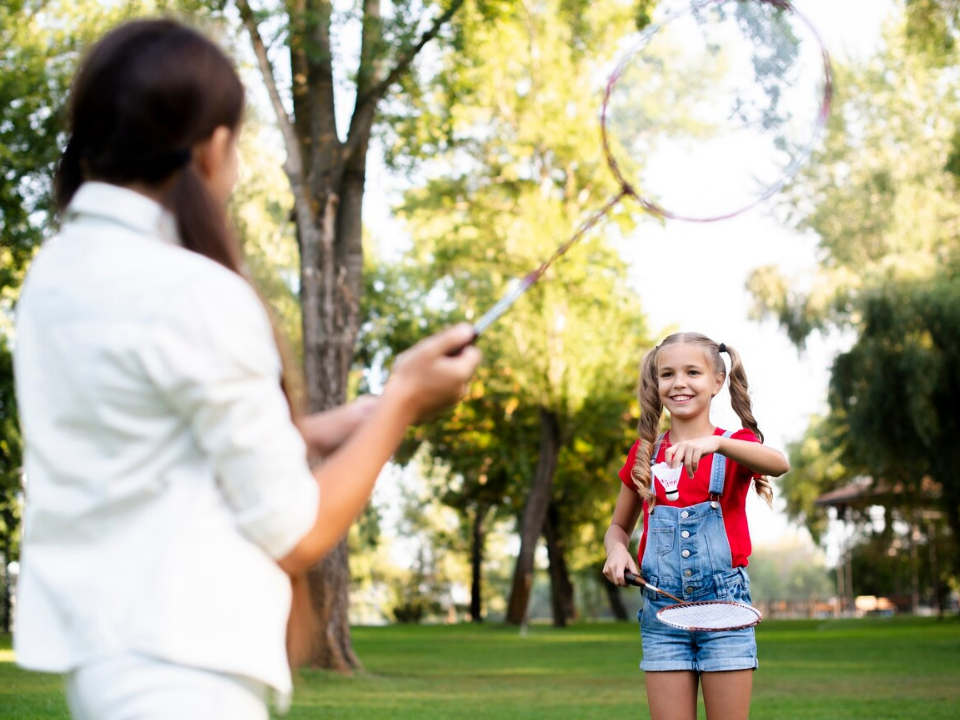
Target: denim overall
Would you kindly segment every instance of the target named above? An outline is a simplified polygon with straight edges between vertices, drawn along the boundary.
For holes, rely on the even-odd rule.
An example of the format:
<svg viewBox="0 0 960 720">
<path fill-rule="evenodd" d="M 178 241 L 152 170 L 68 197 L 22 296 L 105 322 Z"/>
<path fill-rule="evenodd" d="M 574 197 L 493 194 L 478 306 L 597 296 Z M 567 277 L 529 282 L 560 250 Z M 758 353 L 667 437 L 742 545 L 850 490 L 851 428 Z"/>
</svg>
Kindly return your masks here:
<svg viewBox="0 0 960 720">
<path fill-rule="evenodd" d="M 682 508 L 656 504 L 647 517 L 647 542 L 641 565 L 641 575 L 647 582 L 687 601 L 710 600 L 730 600 L 750 604 L 749 579 L 743 568 L 732 568 L 732 558 L 719 500 L 724 490 L 726 457 L 714 452 L 709 485 L 710 500 Z M 647 671 L 688 670 L 702 673 L 757 668 L 754 628 L 731 631 L 694 632 L 670 627 L 656 619 L 657 610 L 676 603 L 666 596 L 644 589 L 644 605 L 638 613 L 643 645 L 643 658 L 640 668 Z M 657 441 L 652 458 L 657 458 L 662 436 Z M 727 430 L 723 437 L 728 437 L 733 433 Z"/>
</svg>

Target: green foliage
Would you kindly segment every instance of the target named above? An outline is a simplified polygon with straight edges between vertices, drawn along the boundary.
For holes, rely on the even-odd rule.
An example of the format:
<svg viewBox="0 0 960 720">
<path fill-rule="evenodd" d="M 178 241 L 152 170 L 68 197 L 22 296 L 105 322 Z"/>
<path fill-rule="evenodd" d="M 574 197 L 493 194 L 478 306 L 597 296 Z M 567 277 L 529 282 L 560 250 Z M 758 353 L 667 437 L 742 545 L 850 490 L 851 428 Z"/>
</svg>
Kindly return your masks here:
<svg viewBox="0 0 960 720">
<path fill-rule="evenodd" d="M 888 34 L 886 46 L 878 56 L 857 67 L 836 66 L 836 94 L 824 147 L 815 153 L 788 195 L 790 217 L 799 229 L 818 235 L 820 267 L 812 278 L 784 278 L 773 268 L 758 269 L 748 283 L 756 301 L 755 314 L 775 316 L 792 340 L 800 347 L 811 332 L 832 327 L 856 328 L 860 320 L 859 298 L 872 288 L 930 277 L 956 252 L 960 212 L 954 175 L 949 171 L 956 163 L 956 129 L 960 118 L 959 83 L 953 68 L 931 65 L 924 56 L 913 54 L 905 40 L 903 24 Z"/>
<path fill-rule="evenodd" d="M 805 521 L 816 538 L 824 527 L 824 510 L 813 504 L 818 494 L 865 475 L 873 478 L 873 491 L 884 491 L 875 501 L 902 512 L 923 504 L 942 509 L 955 535 L 960 535 L 960 484 L 956 478 L 960 358 L 960 296 L 956 288 L 960 254 L 960 197 L 957 186 L 960 80 L 956 73 L 956 2 L 908 1 L 904 17 L 887 31 L 885 48 L 861 66 L 837 68 L 837 95 L 826 141 L 792 189 L 793 218 L 798 227 L 819 236 L 820 266 L 812 278 L 786 278 L 770 267 L 756 271 L 749 282 L 758 315 L 772 314 L 799 347 L 813 331 L 839 328 L 856 336 L 851 348 L 836 358 L 832 371 L 829 418 L 812 422 L 805 438 L 791 448 L 792 471 L 781 482 L 791 516 Z M 949 564 L 956 572 L 960 559 L 955 551 Z"/>
<path fill-rule="evenodd" d="M 13 385 L 12 357 L 5 337 L 0 333 L 0 630 L 9 631 L 11 620 L 11 610 L 8 564 L 19 559 L 19 528 L 22 512 L 22 479 L 23 447 Z"/>
<path fill-rule="evenodd" d="M 405 197 L 399 212 L 412 234 L 413 246 L 399 267 L 383 269 L 372 291 L 392 309 L 373 311 L 374 322 L 391 337 L 387 344 L 401 348 L 431 327 L 462 319 L 475 320 L 506 292 L 509 282 L 537 267 L 618 189 L 603 160 L 596 115 L 602 88 L 597 75 L 632 22 L 629 9 L 575 2 L 553 2 L 543 5 L 497 6 L 497 26 L 487 22 L 488 6 L 458 14 L 459 51 L 442 56 L 442 72 L 422 84 L 404 107 L 394 106 L 394 134 L 386 138 L 394 165 L 426 175 Z M 415 431 L 401 461 L 420 445 L 456 479 L 443 498 L 467 519 L 493 506 L 515 515 L 521 510 L 538 461 L 541 406 L 560 418 L 562 446 L 555 475 L 553 499 L 568 547 L 574 549 L 572 570 L 591 565 L 603 548 L 596 528 L 607 525 L 617 493 L 616 472 L 635 432 L 636 365 L 649 340 L 637 297 L 626 287 L 626 267 L 602 235 L 629 229 L 635 221 L 629 208 L 619 208 L 613 217 L 587 236 L 478 341 L 488 359 L 473 384 L 468 400 L 442 419 Z"/>
<path fill-rule="evenodd" d="M 863 318 L 859 339 L 851 349 L 837 358 L 831 383 L 831 405 L 848 427 L 848 456 L 874 477 L 900 489 L 894 501 L 900 506 L 913 507 L 934 504 L 942 509 L 955 535 L 960 531 L 960 484 L 956 472 L 960 458 L 960 417 L 956 411 L 960 400 L 960 285 L 954 272 L 936 281 L 893 286 L 872 292 L 862 304 Z M 939 496 L 926 485 L 931 480 L 939 485 Z M 947 562 L 957 569 L 957 550 Z"/>
<path fill-rule="evenodd" d="M 779 480 L 779 493 L 786 501 L 786 511 L 791 520 L 802 522 L 810 532 L 815 542 L 820 542 L 827 527 L 828 516 L 826 507 L 816 505 L 817 498 L 823 493 L 839 488 L 852 480 L 857 474 L 857 469 L 849 467 L 843 460 L 846 443 L 846 426 L 833 415 L 812 418 L 803 438 L 789 445 L 790 471 Z"/>
<path fill-rule="evenodd" d="M 73 30 L 55 29 L 57 22 L 73 16 L 71 3 L 54 3 L 21 0 L 0 5 L 0 84 L 0 192 L 0 302 L 10 303 L 21 281 L 24 270 L 43 236 L 44 224 L 51 207 L 51 178 L 62 140 L 64 98 L 79 40 Z M 47 18 L 53 19 L 53 27 L 48 27 Z"/>
<path fill-rule="evenodd" d="M 957 24 L 960 5 L 956 0 L 906 0 L 906 13 L 907 19 L 905 36 L 913 52 L 924 56 L 933 63 L 947 63 L 956 49 L 958 28 Z"/>
<path fill-rule="evenodd" d="M 16 530 L 19 526 L 22 498 L 22 487 L 21 476 L 23 459 L 22 454 L 22 442 L 13 383 L 12 355 L 5 338 L 0 334 L 0 562 L 8 562 L 18 559 L 19 539 Z"/>
<path fill-rule="evenodd" d="M 937 591 L 941 596 L 938 601 L 946 602 L 946 585 L 943 581 L 943 568 L 939 565 L 954 552 L 952 539 L 947 532 L 943 532 L 942 522 L 929 517 L 924 519 L 919 511 L 909 518 L 910 524 L 903 524 L 902 530 L 896 531 L 889 522 L 878 531 L 874 526 L 862 532 L 855 546 L 850 549 L 851 573 L 855 595 L 871 595 L 892 599 L 900 609 L 910 609 L 914 590 L 920 603 L 931 608 L 938 604 Z"/>
</svg>

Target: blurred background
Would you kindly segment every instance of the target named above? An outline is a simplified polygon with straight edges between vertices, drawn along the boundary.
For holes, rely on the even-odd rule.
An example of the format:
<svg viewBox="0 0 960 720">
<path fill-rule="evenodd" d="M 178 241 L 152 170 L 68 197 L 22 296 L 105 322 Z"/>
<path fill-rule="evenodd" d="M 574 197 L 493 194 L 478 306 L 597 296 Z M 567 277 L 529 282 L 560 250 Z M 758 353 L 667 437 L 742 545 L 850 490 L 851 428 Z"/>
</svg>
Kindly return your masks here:
<svg viewBox="0 0 960 720">
<path fill-rule="evenodd" d="M 349 647 L 347 624 L 492 622 L 516 624 L 632 619 L 640 597 L 602 580 L 603 539 L 620 485 L 616 475 L 637 432 L 637 367 L 643 353 L 674 329 L 696 330 L 739 349 L 766 442 L 790 455 L 792 471 L 776 482 L 773 509 L 752 498 L 748 508 L 755 549 L 749 565 L 755 603 L 771 618 L 953 613 L 957 610 L 960 516 L 960 304 L 957 178 L 960 172 L 958 6 L 954 0 L 797 0 L 795 7 L 817 27 L 832 56 L 835 89 L 828 129 L 805 168 L 778 197 L 734 220 L 706 224 L 662 223 L 625 201 L 482 339 L 485 361 L 467 400 L 453 412 L 412 432 L 346 542 L 313 575 L 316 602 L 342 606 L 345 626 L 330 634 Z M 170 14 L 202 27 L 234 54 L 251 96 L 242 141 L 243 171 L 230 209 L 249 267 L 304 364 L 304 400 L 314 411 L 379 388 L 397 352 L 452 321 L 475 319 L 501 295 L 509 280 L 532 269 L 617 188 L 602 156 L 597 117 L 603 81 L 620 37 L 685 5 L 679 0 L 482 0 L 366 2 L 4 0 L 0 13 L 0 631 L 14 623 L 19 528 L 25 486 L 11 363 L 18 292 L 37 248 L 56 231 L 50 180 L 64 137 L 64 105 L 70 77 L 84 48 L 107 28 L 130 16 Z M 309 318 L 301 312 L 323 267 L 336 267 L 333 303 Z M 723 394 L 713 422 L 739 426 Z M 343 376 L 323 377 L 344 353 L 354 361 Z M 327 666 L 350 665 L 350 653 L 331 654 Z"/>
</svg>

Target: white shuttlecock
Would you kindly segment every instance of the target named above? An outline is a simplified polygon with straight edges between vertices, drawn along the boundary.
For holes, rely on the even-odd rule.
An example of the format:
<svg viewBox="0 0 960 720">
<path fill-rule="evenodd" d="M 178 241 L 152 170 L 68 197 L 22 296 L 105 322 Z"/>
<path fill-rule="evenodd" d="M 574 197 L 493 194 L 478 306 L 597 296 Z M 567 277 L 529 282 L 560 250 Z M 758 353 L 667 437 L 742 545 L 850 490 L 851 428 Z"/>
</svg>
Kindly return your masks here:
<svg viewBox="0 0 960 720">
<path fill-rule="evenodd" d="M 683 467 L 682 465 L 672 469 L 666 462 L 661 462 L 654 465 L 651 469 L 653 475 L 660 483 L 664 490 L 669 501 L 676 501 L 679 497 L 678 487 Z"/>
</svg>

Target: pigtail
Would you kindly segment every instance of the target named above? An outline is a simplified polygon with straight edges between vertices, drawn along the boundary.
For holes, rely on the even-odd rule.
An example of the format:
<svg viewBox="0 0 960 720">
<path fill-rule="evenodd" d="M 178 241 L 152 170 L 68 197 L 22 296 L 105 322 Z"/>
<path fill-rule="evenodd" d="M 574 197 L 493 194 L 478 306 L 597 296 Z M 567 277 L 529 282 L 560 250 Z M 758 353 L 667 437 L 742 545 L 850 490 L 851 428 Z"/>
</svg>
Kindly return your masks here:
<svg viewBox="0 0 960 720">
<path fill-rule="evenodd" d="M 731 404 L 735 412 L 741 420 L 743 427 L 752 431 L 762 444 L 764 439 L 753 413 L 747 378 L 739 355 L 731 346 L 725 345 L 724 350 L 730 357 L 730 366 L 728 378 Z M 768 477 L 760 476 L 754 480 L 756 493 L 772 508 L 772 487 Z"/>
<path fill-rule="evenodd" d="M 658 346 L 647 353 L 641 362 L 640 386 L 638 395 L 641 409 L 638 433 L 640 443 L 631 472 L 632 481 L 642 500 L 653 506 L 656 500 L 656 494 L 652 487 L 651 468 L 652 455 L 661 420 L 663 409 L 659 396 L 657 370 Z"/>
</svg>

